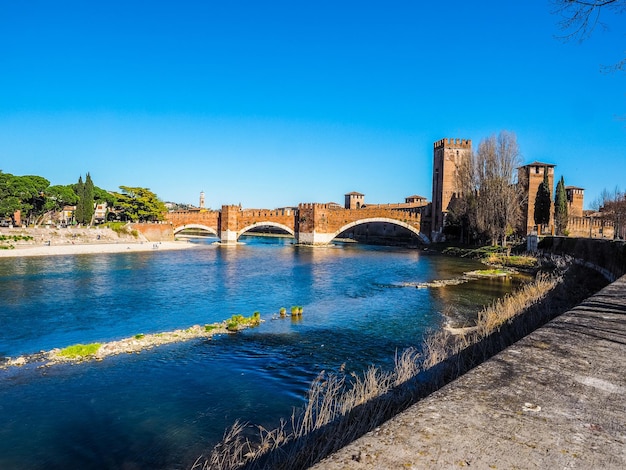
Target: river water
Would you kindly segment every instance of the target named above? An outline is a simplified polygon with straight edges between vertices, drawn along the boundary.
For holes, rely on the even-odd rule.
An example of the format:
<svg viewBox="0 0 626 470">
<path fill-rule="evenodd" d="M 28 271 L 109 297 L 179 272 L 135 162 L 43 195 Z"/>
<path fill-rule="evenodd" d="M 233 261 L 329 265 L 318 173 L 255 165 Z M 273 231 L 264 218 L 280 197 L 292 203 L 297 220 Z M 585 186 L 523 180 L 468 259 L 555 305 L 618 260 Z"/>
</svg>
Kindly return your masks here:
<svg viewBox="0 0 626 470">
<path fill-rule="evenodd" d="M 0 258 L 0 356 L 16 356 L 79 343 L 101 342 L 224 320 L 234 314 L 250 315 L 259 310 L 264 321 L 260 327 L 207 340 L 197 340 L 88 363 L 0 370 L 0 469 L 188 468 L 199 455 L 209 450 L 236 419 L 271 427 L 302 404 L 308 386 L 320 371 L 361 371 L 372 363 L 390 369 L 395 352 L 419 344 L 425 332 L 441 328 L 451 314 L 457 319 L 472 318 L 483 304 L 510 291 L 518 281 L 514 279 L 486 279 L 438 288 L 406 287 L 423 282 L 461 277 L 464 272 L 482 268 L 476 261 L 446 257 L 421 250 L 348 244 L 324 248 L 293 247 L 290 240 L 250 237 L 237 247 L 222 247 L 204 242 L 194 250 L 38 258 Z M 305 310 L 300 320 L 277 318 L 279 308 L 301 305 Z"/>
</svg>

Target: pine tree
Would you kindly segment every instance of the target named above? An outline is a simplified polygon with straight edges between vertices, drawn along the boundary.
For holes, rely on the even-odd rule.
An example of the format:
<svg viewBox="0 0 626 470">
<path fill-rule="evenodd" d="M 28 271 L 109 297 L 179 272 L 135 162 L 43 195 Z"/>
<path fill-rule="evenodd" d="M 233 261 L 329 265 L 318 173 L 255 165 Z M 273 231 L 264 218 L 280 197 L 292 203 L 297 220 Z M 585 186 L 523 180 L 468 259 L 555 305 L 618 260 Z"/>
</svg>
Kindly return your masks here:
<svg viewBox="0 0 626 470">
<path fill-rule="evenodd" d="M 84 190 L 85 186 L 82 179 L 82 174 L 79 178 L 78 182 L 75 187 L 75 192 L 78 197 L 78 201 L 76 205 L 76 209 L 74 215 L 77 224 L 82 224 L 83 222 L 85 210 L 84 209 Z"/>
<path fill-rule="evenodd" d="M 550 215 L 551 197 L 548 176 L 548 168 L 544 167 L 544 177 L 542 182 L 538 188 L 535 200 L 534 213 L 534 222 L 539 226 L 549 224 L 550 220 Z"/>
<path fill-rule="evenodd" d="M 87 173 L 85 182 L 84 186 L 83 199 L 84 199 L 83 206 L 83 224 L 91 224 L 93 216 L 95 211 L 94 206 L 94 185 L 89 173 Z"/>
<path fill-rule="evenodd" d="M 567 199 L 563 175 L 556 186 L 555 197 L 555 209 L 554 207 L 555 227 L 556 235 L 565 235 L 568 222 L 568 210 Z"/>
</svg>

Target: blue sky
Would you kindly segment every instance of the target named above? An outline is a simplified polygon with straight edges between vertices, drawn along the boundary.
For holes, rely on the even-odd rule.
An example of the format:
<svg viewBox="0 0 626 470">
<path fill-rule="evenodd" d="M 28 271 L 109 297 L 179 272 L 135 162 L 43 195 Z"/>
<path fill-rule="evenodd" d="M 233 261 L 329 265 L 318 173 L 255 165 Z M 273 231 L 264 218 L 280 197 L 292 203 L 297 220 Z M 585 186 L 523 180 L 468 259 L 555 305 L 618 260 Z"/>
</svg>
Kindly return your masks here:
<svg viewBox="0 0 626 470">
<path fill-rule="evenodd" d="M 614 64 L 624 56 L 626 16 L 606 17 L 609 29 L 599 29 L 585 42 L 559 40 L 558 19 L 549 0 L 509 1 L 228 1 L 24 1 L 0 0 L 0 170 L 17 175 L 36 174 L 48 178 L 52 184 L 70 184 L 89 171 L 96 186 L 115 191 L 121 185 L 150 187 L 162 200 L 197 204 L 200 191 L 206 192 L 207 205 L 216 209 L 225 204 L 272 208 L 306 202 L 342 202 L 345 192 L 362 191 L 369 203 L 396 202 L 415 193 L 431 198 L 432 144 L 443 137 L 471 138 L 476 149 L 479 141 L 503 129 L 516 132 L 524 164 L 536 160 L 556 164 L 556 177 L 564 176 L 566 184 L 584 187 L 586 206 L 604 189 L 626 188 L 626 119 L 625 73 L 602 74 L 600 66 Z"/>
</svg>

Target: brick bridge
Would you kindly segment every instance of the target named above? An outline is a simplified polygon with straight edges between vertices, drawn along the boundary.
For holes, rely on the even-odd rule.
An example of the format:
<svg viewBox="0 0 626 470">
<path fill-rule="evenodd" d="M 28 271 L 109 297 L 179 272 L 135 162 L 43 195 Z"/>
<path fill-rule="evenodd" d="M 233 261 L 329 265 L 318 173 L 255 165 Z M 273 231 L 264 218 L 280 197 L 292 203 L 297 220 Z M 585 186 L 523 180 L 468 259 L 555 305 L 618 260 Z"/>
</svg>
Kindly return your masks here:
<svg viewBox="0 0 626 470">
<path fill-rule="evenodd" d="M 269 210 L 263 209 L 243 209 L 239 206 L 231 205 L 222 206 L 221 210 L 174 211 L 167 214 L 166 221 L 171 223 L 174 235 L 186 229 L 204 230 L 218 237 L 223 244 L 236 244 L 239 237 L 246 232 L 259 227 L 272 227 L 284 230 L 295 238 L 297 243 L 307 245 L 322 245 L 327 244 L 344 231 L 361 224 L 377 222 L 393 224 L 403 227 L 417 235 L 423 243 L 429 243 L 429 239 L 421 231 L 421 214 L 417 210 L 380 207 L 348 209 L 332 204 L 304 203 L 295 208 L 289 208 Z"/>
</svg>

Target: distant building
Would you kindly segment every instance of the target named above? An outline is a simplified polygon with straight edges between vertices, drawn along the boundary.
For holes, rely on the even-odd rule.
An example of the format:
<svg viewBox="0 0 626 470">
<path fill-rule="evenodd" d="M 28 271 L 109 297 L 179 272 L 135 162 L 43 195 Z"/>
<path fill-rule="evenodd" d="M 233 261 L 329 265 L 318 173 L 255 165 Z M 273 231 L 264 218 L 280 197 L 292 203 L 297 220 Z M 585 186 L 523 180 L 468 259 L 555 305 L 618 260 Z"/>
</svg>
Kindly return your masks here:
<svg viewBox="0 0 626 470">
<path fill-rule="evenodd" d="M 422 196 L 417 195 L 413 195 L 405 198 L 405 204 L 410 205 L 416 207 L 420 207 L 424 206 L 428 204 L 427 198 Z"/>
<path fill-rule="evenodd" d="M 69 225 L 73 224 L 74 220 L 74 214 L 76 209 L 76 205 L 72 206 L 67 205 L 63 207 L 63 208 L 60 215 L 60 223 Z"/>
<path fill-rule="evenodd" d="M 344 207 L 347 209 L 357 209 L 361 208 L 364 204 L 364 194 L 357 192 L 352 192 L 345 194 L 345 203 Z"/>
<path fill-rule="evenodd" d="M 364 194 L 357 192 L 352 192 L 345 195 L 345 201 L 344 208 L 349 209 L 355 209 L 368 208 L 370 209 L 377 208 L 405 210 L 420 209 L 426 207 L 428 204 L 427 198 L 417 195 L 410 196 L 405 198 L 405 202 L 401 203 L 365 204 L 364 198 Z M 333 202 L 327 203 L 328 207 L 340 206 Z M 411 212 L 417 212 L 421 213 L 421 211 L 414 210 Z"/>
<path fill-rule="evenodd" d="M 107 217 L 108 207 L 106 202 L 102 203 L 99 203 L 95 205 L 94 214 L 94 221 L 97 225 L 98 224 L 105 222 Z"/>
</svg>

